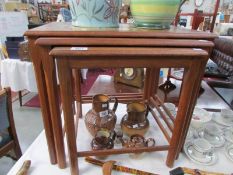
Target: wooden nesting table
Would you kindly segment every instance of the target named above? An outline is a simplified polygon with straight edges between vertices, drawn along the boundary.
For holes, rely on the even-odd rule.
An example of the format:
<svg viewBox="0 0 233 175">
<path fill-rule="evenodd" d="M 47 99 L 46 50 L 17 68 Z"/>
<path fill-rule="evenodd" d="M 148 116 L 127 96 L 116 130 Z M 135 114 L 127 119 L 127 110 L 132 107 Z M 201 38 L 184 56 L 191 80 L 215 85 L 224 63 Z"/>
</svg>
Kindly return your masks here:
<svg viewBox="0 0 233 175">
<path fill-rule="evenodd" d="M 64 113 L 65 125 L 67 137 L 67 141 L 71 171 L 72 175 L 78 174 L 78 164 L 77 157 L 96 155 L 122 154 L 123 153 L 159 151 L 169 150 L 166 163 L 170 168 L 178 156 L 184 143 L 191 117 L 196 101 L 205 65 L 208 59 L 208 55 L 211 51 L 213 46 L 212 40 L 217 36 L 213 34 L 202 32 L 192 31 L 184 29 L 172 28 L 168 30 L 150 30 L 134 28 L 126 24 L 123 25 L 118 28 L 80 28 L 72 27 L 70 23 L 50 23 L 43 26 L 29 30 L 25 34 L 29 40 L 30 53 L 35 70 L 44 124 L 51 164 L 58 164 L 60 168 L 65 168 L 66 164 L 61 117 L 58 99 L 58 92 L 56 74 L 58 71 L 61 90 L 62 104 Z M 76 145 L 76 138 L 72 104 L 75 99 L 72 92 L 75 91 L 79 104 L 86 102 L 90 102 L 92 96 L 81 96 L 78 76 L 74 80 L 72 77 L 72 70 L 78 75 L 77 71 L 82 68 L 100 68 L 138 67 L 148 68 L 147 69 L 143 94 L 113 94 L 118 96 L 121 101 L 125 102 L 137 99 L 146 101 L 149 105 L 153 116 L 168 142 L 168 145 L 160 145 L 148 148 L 123 149 L 117 150 L 118 149 L 95 151 L 86 151 L 78 152 Z M 172 134 L 171 137 L 153 110 L 159 109 L 159 105 L 163 106 L 162 102 L 155 96 L 159 78 L 159 69 L 170 67 L 179 68 L 183 67 L 185 70 L 176 119 L 171 117 L 172 123 L 171 125 L 164 116 L 165 123 Z M 77 112 L 80 114 L 81 108 L 80 104 Z M 72 89 L 74 83 L 76 90 Z M 57 61 L 57 71 L 55 61 Z"/>
</svg>

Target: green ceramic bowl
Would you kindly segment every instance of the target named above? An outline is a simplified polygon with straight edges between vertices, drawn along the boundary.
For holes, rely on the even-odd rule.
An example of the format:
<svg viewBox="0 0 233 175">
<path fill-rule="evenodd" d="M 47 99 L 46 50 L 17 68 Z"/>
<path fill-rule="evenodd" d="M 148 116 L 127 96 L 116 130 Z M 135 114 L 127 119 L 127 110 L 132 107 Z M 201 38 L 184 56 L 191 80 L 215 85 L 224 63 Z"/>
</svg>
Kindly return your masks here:
<svg viewBox="0 0 233 175">
<path fill-rule="evenodd" d="M 180 0 L 131 0 L 131 2 L 130 6 L 132 15 L 134 19 L 135 24 L 137 27 L 150 28 L 160 29 L 169 28 L 171 23 L 174 19 L 178 10 L 179 4 L 180 4 Z"/>
</svg>

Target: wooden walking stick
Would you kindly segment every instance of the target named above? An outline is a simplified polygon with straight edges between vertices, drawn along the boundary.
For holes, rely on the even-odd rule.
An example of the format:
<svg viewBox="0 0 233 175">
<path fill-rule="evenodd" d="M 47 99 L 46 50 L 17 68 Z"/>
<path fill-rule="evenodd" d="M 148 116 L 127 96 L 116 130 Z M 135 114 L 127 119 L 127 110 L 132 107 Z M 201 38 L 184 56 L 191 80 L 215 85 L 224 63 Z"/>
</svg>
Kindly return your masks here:
<svg viewBox="0 0 233 175">
<path fill-rule="evenodd" d="M 114 161 L 109 161 L 109 163 L 107 165 L 109 166 L 110 163 L 113 166 L 112 169 L 118 171 L 132 174 L 143 175 L 159 175 L 157 174 L 156 174 L 140 170 L 136 169 L 123 166 L 117 165 L 113 165 L 116 162 Z M 99 161 L 101 160 L 94 159 L 90 157 L 86 157 L 85 160 L 86 161 L 89 163 L 91 163 L 95 165 L 102 166 L 103 166 L 105 162 L 103 161 Z M 105 167 L 106 170 L 106 165 Z M 109 172 L 109 167 L 108 170 Z"/>
<path fill-rule="evenodd" d="M 30 169 L 31 161 L 30 160 L 26 160 L 26 162 L 25 160 L 22 166 L 19 170 L 16 175 L 27 175 L 28 173 L 29 167 Z"/>
<path fill-rule="evenodd" d="M 194 175 L 226 175 L 228 174 L 214 172 L 204 171 L 196 169 L 194 169 L 183 167 L 179 167 L 177 168 L 173 169 L 175 170 L 170 171 L 170 175 L 183 175 L 187 174 Z"/>
</svg>

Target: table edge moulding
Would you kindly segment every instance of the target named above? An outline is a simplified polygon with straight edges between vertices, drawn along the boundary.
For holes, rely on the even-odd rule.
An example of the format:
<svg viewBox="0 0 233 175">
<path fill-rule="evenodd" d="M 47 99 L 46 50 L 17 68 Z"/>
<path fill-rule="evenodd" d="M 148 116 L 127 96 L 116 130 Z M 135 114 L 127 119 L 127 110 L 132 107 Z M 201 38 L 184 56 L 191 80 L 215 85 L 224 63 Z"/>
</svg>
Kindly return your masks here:
<svg viewBox="0 0 233 175">
<path fill-rule="evenodd" d="M 74 131 L 72 117 L 68 117 L 71 113 L 70 108 L 67 104 L 73 103 L 73 98 L 65 88 L 64 82 L 68 82 L 71 86 L 73 80 L 69 77 L 64 76 L 65 74 L 69 75 L 71 69 L 99 67 L 123 67 L 127 66 L 136 67 L 147 67 L 144 92 L 142 98 L 151 105 L 152 109 L 156 105 L 152 103 L 157 100 L 154 89 L 157 89 L 159 77 L 159 68 L 164 66 L 171 67 L 185 67 L 185 74 L 180 97 L 179 108 L 178 115 L 174 125 L 174 133 L 171 138 L 167 160 L 167 165 L 172 166 L 174 161 L 178 156 L 184 143 L 191 117 L 192 112 L 195 105 L 200 85 L 208 55 L 214 46 L 212 42 L 216 36 L 215 34 L 182 29 L 173 27 L 169 30 L 151 30 L 134 28 L 129 25 L 120 25 L 120 28 L 103 28 L 82 28 L 72 27 L 70 23 L 50 23 L 43 26 L 29 30 L 25 34 L 29 40 L 29 46 L 35 71 L 42 110 L 42 113 L 51 164 L 57 164 L 61 168 L 65 168 L 66 164 L 62 126 L 60 111 L 59 106 L 56 71 L 60 72 L 59 79 L 65 119 L 65 127 L 71 126 L 71 129 L 66 130 L 71 170 L 72 175 L 78 174 L 76 145 L 69 145 L 73 142 L 76 135 Z M 82 97 L 79 92 L 80 81 L 76 81 L 76 87 L 75 92 L 78 93 L 76 99 L 79 103 L 78 107 L 81 111 L 81 104 L 90 97 Z M 87 51 L 76 51 L 69 47 L 79 46 L 86 47 Z M 56 70 L 55 61 L 55 56 L 58 63 L 58 69 Z M 65 68 L 69 72 L 64 72 Z M 72 86 L 67 89 L 72 90 Z M 64 93 L 69 95 L 65 97 Z M 74 151 L 76 154 L 71 155 Z M 82 59 L 78 58 L 82 55 Z M 158 63 L 155 66 L 154 62 Z M 179 127 L 178 123 L 181 123 Z"/>
<path fill-rule="evenodd" d="M 121 37 L 132 38 L 168 38 L 172 39 L 176 38 L 185 39 L 206 39 L 210 40 L 216 38 L 217 34 L 206 32 L 193 30 L 171 26 L 171 29 L 161 30 L 154 30 L 148 29 L 136 28 L 129 24 L 120 24 L 119 28 L 92 28 L 76 27 L 72 26 L 70 22 L 52 22 L 45 25 L 35 28 L 29 30 L 25 32 L 25 36 L 36 37 L 72 37 L 70 36 L 77 37 L 93 37 L 98 38 L 102 37 L 107 38 L 117 38 Z"/>
</svg>

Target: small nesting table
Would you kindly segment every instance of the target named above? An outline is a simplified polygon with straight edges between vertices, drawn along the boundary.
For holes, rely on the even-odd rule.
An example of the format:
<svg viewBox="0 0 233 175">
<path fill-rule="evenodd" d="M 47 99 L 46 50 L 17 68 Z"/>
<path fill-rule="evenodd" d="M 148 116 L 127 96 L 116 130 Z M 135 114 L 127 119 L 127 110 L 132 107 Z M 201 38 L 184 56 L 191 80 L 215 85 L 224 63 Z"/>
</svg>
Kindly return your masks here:
<svg viewBox="0 0 233 175">
<path fill-rule="evenodd" d="M 31 56 L 34 65 L 42 110 L 45 130 L 51 163 L 54 164 L 58 163 L 60 168 L 66 168 L 66 163 L 61 118 L 59 109 L 56 73 L 58 71 L 65 122 L 66 133 L 71 171 L 72 175 L 78 174 L 78 166 L 77 157 L 96 155 L 103 155 L 139 152 L 161 151 L 168 150 L 168 152 L 166 164 L 171 167 L 178 156 L 184 143 L 191 118 L 192 112 L 195 105 L 205 65 L 208 59 L 208 53 L 210 53 L 213 47 L 213 39 L 217 36 L 214 34 L 187 30 L 185 29 L 172 28 L 168 30 L 151 30 L 134 28 L 126 24 L 115 29 L 111 28 L 106 29 L 100 28 L 78 28 L 72 27 L 70 23 L 50 23 L 43 26 L 27 31 L 25 35 L 29 37 L 29 44 Z M 72 105 L 74 101 L 72 83 L 77 84 L 75 91 L 79 103 L 90 102 L 91 97 L 87 96 L 81 97 L 78 79 L 72 80 L 72 71 L 83 68 L 94 68 L 98 67 L 105 68 L 136 67 L 145 67 L 147 69 L 143 94 L 139 95 L 135 94 L 122 94 L 120 96 L 124 102 L 132 100 L 136 96 L 145 101 L 150 105 L 152 115 L 163 133 L 168 142 L 168 145 L 160 145 L 149 148 L 142 148 L 99 151 L 87 151 L 79 152 L 76 147 L 76 138 Z M 174 67 L 178 68 L 183 67 L 185 70 L 178 108 L 178 113 L 175 120 L 171 115 L 172 124 L 169 123 L 165 117 L 163 117 L 168 129 L 162 125 L 160 119 L 155 115 L 154 108 L 160 113 L 159 105 L 164 107 L 162 102 L 155 94 L 158 87 L 159 75 L 159 69 L 165 67 Z M 56 71 L 55 59 L 59 65 Z M 78 111 L 82 110 L 80 104 Z M 167 130 L 173 134 L 168 134 Z"/>
</svg>

